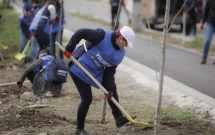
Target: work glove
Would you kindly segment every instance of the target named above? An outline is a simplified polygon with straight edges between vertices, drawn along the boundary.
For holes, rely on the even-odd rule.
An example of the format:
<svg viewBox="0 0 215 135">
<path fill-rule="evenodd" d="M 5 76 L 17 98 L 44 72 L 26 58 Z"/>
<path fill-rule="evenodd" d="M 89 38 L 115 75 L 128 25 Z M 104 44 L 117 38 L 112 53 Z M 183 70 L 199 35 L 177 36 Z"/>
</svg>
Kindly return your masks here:
<svg viewBox="0 0 215 135">
<path fill-rule="evenodd" d="M 50 24 L 54 24 L 56 20 L 54 19 L 53 18 L 50 22 Z"/>
<path fill-rule="evenodd" d="M 203 30 L 204 28 L 204 23 L 201 23 L 200 26 L 200 30 Z"/>
<path fill-rule="evenodd" d="M 113 97 L 113 92 L 111 91 L 110 90 L 108 94 L 105 94 L 106 99 L 109 100 Z"/>
<path fill-rule="evenodd" d="M 17 85 L 20 89 L 22 87 L 22 83 L 19 79 L 19 81 L 17 81 Z"/>
<path fill-rule="evenodd" d="M 27 57 L 22 58 L 21 62 L 22 64 L 31 63 L 34 59 L 30 56 L 25 56 Z"/>
<path fill-rule="evenodd" d="M 189 12 L 188 8 L 185 9 L 186 14 L 190 13 Z"/>
<path fill-rule="evenodd" d="M 31 40 L 32 36 L 33 38 L 33 34 L 32 32 L 28 38 L 28 40 Z"/>
<path fill-rule="evenodd" d="M 68 51 L 65 51 L 64 54 L 67 58 L 70 58 L 72 55 L 72 53 Z"/>
</svg>

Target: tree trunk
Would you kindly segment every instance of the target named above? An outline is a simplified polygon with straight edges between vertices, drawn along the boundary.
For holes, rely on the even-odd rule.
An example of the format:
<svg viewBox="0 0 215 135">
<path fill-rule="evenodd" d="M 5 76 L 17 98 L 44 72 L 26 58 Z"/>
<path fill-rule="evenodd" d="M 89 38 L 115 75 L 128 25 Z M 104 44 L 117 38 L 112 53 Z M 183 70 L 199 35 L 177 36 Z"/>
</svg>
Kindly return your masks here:
<svg viewBox="0 0 215 135">
<path fill-rule="evenodd" d="M 104 98 L 103 110 L 101 123 L 104 124 L 105 122 L 106 111 L 106 107 L 107 101 L 105 97 Z M 120 0 L 119 8 L 118 9 L 117 16 L 115 21 L 115 25 L 114 26 L 113 31 L 115 31 L 119 24 L 117 23 L 119 19 L 119 16 L 121 8 L 122 0 Z"/>
<path fill-rule="evenodd" d="M 60 4 L 61 2 L 60 9 L 60 16 L 59 21 L 58 34 L 58 39 L 57 37 L 59 44 L 61 40 L 62 40 L 61 37 L 61 32 L 62 22 L 63 16 L 62 18 L 63 14 L 63 5 L 64 1 L 62 0 L 61 0 Z M 59 48 L 58 52 L 58 56 L 60 59 L 60 51 L 61 51 Z M 62 46 L 62 43 L 61 44 Z"/>
<path fill-rule="evenodd" d="M 159 90 L 157 106 L 155 117 L 154 134 L 157 135 L 158 135 L 160 122 L 160 114 L 162 99 L 163 84 L 163 80 L 165 64 L 165 59 L 166 43 L 166 38 L 168 30 L 169 18 L 169 14 L 170 4 L 171 0 L 167 0 L 166 4 L 165 21 L 163 27 L 163 35 L 162 50 L 162 54 L 160 73 Z"/>
</svg>

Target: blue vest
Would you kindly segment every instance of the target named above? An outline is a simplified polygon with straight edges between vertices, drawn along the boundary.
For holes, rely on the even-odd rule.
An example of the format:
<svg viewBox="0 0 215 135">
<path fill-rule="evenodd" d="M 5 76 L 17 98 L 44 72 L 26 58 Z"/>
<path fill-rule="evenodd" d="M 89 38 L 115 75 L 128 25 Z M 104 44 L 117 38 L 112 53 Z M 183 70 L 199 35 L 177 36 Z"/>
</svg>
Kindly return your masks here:
<svg viewBox="0 0 215 135">
<path fill-rule="evenodd" d="M 28 0 L 23 3 L 24 4 L 23 7 L 23 14 L 27 8 L 30 8 L 31 10 L 32 5 L 31 4 L 31 0 Z"/>
<path fill-rule="evenodd" d="M 54 57 L 50 55 L 47 55 L 43 56 L 39 59 L 42 59 L 43 63 L 43 71 L 45 72 L 44 76 L 44 80 L 49 81 L 49 80 L 46 74 L 47 72 L 50 68 L 51 61 L 53 58 Z"/>
<path fill-rule="evenodd" d="M 48 10 L 48 7 L 49 5 L 45 6 L 43 6 L 37 13 L 33 20 L 31 25 L 29 29 L 31 31 L 35 30 L 35 32 L 38 28 L 39 25 L 41 29 L 42 27 L 43 29 L 43 31 L 48 34 L 50 33 L 50 14 Z"/>
<path fill-rule="evenodd" d="M 105 34 L 106 32 L 104 39 L 96 45 L 81 56 L 78 60 L 81 65 L 101 84 L 103 80 L 104 68 L 107 67 L 118 66 L 121 62 L 125 54 L 125 49 L 123 48 L 119 50 L 116 50 L 113 46 L 113 45 L 111 41 L 112 32 L 110 31 L 106 31 L 105 29 Z M 86 83 L 97 88 L 98 88 L 98 86 L 75 64 L 74 64 L 68 69 L 80 79 Z M 77 50 L 73 51 L 76 52 L 76 51 Z"/>
<path fill-rule="evenodd" d="M 22 22 L 30 27 L 31 23 L 33 19 L 33 17 L 24 17 L 26 16 L 22 13 L 18 18 L 21 22 L 22 20 Z"/>
<path fill-rule="evenodd" d="M 60 18 L 60 11 L 59 9 L 56 15 L 57 16 L 59 16 L 59 19 L 56 19 L 56 20 L 52 27 L 52 33 L 57 33 L 59 28 Z M 63 31 L 65 22 L 65 17 L 64 12 L 63 10 L 62 17 L 62 22 L 61 27 L 61 31 Z"/>
</svg>

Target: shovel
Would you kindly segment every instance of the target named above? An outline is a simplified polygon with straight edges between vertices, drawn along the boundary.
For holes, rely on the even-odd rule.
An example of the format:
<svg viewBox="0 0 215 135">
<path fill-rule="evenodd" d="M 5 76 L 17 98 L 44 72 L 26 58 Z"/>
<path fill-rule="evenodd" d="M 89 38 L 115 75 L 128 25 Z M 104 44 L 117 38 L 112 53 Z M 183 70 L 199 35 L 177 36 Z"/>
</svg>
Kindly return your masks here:
<svg viewBox="0 0 215 135">
<path fill-rule="evenodd" d="M 23 58 L 27 55 L 25 53 L 29 45 L 31 40 L 28 40 L 28 41 L 23 51 L 21 52 L 23 53 L 16 54 L 15 57 L 16 59 L 21 60 L 23 59 L 21 58 Z"/>
<path fill-rule="evenodd" d="M 154 127 L 154 126 L 146 122 L 139 122 L 132 119 L 129 115 L 116 100 L 112 97 L 111 96 L 111 101 L 116 105 L 127 119 L 129 121 L 135 124 L 135 125 L 147 127 Z M 103 90 L 104 93 L 107 94 L 108 94 L 108 91 L 93 77 L 79 62 L 72 56 L 69 58 L 80 68 L 82 69 L 80 70 L 84 70 L 82 71 L 86 73 L 84 74 L 87 74 L 97 86 L 99 86 L 100 89 Z M 65 48 L 64 48 L 57 42 L 55 42 L 56 45 L 64 52 L 65 52 Z"/>
<path fill-rule="evenodd" d="M 3 45 L 0 43 L 1 48 L 5 49 L 4 50 L 8 49 L 8 46 Z"/>
<path fill-rule="evenodd" d="M 13 85 L 17 84 L 17 82 L 13 82 L 9 83 L 6 83 L 0 84 L 0 86 L 4 86 Z M 25 81 L 22 83 L 31 82 L 29 81 Z"/>
</svg>

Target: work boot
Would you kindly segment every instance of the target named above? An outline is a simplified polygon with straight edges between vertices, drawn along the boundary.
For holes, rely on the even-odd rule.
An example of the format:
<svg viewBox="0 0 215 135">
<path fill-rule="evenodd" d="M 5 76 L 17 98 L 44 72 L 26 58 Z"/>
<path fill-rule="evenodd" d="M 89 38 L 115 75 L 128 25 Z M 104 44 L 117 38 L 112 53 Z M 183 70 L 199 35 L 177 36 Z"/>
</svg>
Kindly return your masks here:
<svg viewBox="0 0 215 135">
<path fill-rule="evenodd" d="M 123 116 L 120 116 L 115 120 L 117 128 L 119 128 L 125 124 L 129 122 L 126 117 L 122 115 Z M 134 119 L 137 117 L 135 116 L 130 117 L 133 119 Z"/>
<path fill-rule="evenodd" d="M 203 58 L 201 64 L 206 64 L 206 59 L 208 58 Z"/>
<path fill-rule="evenodd" d="M 88 133 L 84 130 L 84 129 L 77 129 L 75 133 L 75 135 L 93 135 Z"/>
</svg>

